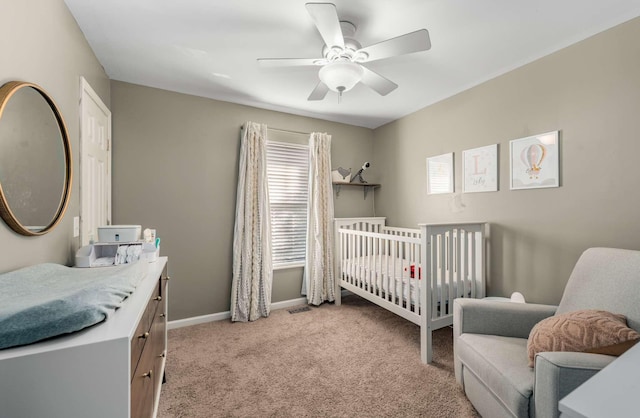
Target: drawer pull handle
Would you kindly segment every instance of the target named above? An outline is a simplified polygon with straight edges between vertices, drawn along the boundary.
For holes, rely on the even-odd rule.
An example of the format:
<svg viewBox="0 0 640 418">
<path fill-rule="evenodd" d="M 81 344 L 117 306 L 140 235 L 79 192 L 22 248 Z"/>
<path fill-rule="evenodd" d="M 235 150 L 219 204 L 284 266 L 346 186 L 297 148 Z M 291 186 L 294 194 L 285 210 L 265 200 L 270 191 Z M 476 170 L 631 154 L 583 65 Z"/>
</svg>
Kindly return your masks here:
<svg viewBox="0 0 640 418">
<path fill-rule="evenodd" d="M 162 299 L 162 296 L 158 296 L 154 298 L 154 300 L 159 301 L 163 300 Z"/>
<path fill-rule="evenodd" d="M 170 280 L 170 276 L 166 276 L 165 279 L 165 280 L 169 281 L 167 280 Z"/>
<path fill-rule="evenodd" d="M 143 376 L 140 377 L 147 378 L 152 378 L 153 373 L 152 370 L 148 370 L 150 371 L 141 375 Z"/>
<path fill-rule="evenodd" d="M 165 358 L 166 357 L 166 353 L 164 352 L 162 353 L 157 357 Z"/>
<path fill-rule="evenodd" d="M 159 316 L 162 318 L 164 318 L 166 315 L 163 313 L 162 312 Z"/>
<path fill-rule="evenodd" d="M 150 336 L 149 332 L 145 332 L 145 333 L 138 336 L 138 338 L 142 339 L 146 339 Z"/>
</svg>

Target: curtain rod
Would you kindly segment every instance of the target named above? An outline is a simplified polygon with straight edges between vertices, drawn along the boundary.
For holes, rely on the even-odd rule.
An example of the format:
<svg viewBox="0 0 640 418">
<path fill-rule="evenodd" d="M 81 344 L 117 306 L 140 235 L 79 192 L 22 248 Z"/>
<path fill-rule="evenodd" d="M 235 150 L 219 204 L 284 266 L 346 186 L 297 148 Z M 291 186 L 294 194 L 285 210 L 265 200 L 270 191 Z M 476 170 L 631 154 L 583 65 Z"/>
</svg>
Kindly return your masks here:
<svg viewBox="0 0 640 418">
<path fill-rule="evenodd" d="M 311 133 L 298 131 L 288 130 L 276 128 L 267 127 L 268 130 L 271 130 L 280 132 L 297 134 L 304 135 L 311 135 L 309 134 Z"/>
<path fill-rule="evenodd" d="M 275 128 L 267 126 L 268 131 L 269 130 L 287 133 L 297 134 L 304 135 L 309 135 L 312 134 L 308 132 L 304 132 L 298 131 L 288 130 L 277 128 Z M 246 126 L 242 125 L 240 130 L 244 130 Z"/>
</svg>

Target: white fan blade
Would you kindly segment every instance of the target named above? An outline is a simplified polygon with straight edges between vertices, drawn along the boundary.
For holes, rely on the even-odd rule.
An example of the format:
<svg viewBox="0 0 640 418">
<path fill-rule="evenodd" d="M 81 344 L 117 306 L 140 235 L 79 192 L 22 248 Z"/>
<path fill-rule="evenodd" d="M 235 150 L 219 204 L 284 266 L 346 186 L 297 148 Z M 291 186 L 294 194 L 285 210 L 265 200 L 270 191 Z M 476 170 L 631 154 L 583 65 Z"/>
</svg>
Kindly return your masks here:
<svg viewBox="0 0 640 418">
<path fill-rule="evenodd" d="M 362 52 L 369 56 L 365 58 L 361 62 L 369 62 L 395 56 L 407 54 L 427 50 L 431 48 L 431 44 L 428 31 L 423 29 L 390 39 L 378 43 L 361 49 L 356 52 L 356 57 L 359 52 Z"/>
<path fill-rule="evenodd" d="M 306 3 L 306 8 L 324 41 L 327 47 L 330 48 L 337 46 L 344 49 L 344 39 L 341 28 L 335 5 L 330 3 Z"/>
<path fill-rule="evenodd" d="M 310 101 L 314 101 L 323 100 L 329 90 L 329 87 L 321 81 L 320 81 L 311 93 L 307 100 Z"/>
<path fill-rule="evenodd" d="M 262 67 L 278 67 L 301 66 L 320 66 L 328 63 L 326 59 L 322 58 L 314 58 L 310 59 L 302 58 L 297 59 L 295 58 L 277 58 L 273 59 L 267 58 L 258 59 L 258 64 Z"/>
<path fill-rule="evenodd" d="M 398 85 L 389 80 L 375 72 L 363 66 L 362 67 L 364 70 L 364 74 L 361 82 L 374 90 L 381 95 L 385 96 L 394 90 L 398 87 Z"/>
</svg>

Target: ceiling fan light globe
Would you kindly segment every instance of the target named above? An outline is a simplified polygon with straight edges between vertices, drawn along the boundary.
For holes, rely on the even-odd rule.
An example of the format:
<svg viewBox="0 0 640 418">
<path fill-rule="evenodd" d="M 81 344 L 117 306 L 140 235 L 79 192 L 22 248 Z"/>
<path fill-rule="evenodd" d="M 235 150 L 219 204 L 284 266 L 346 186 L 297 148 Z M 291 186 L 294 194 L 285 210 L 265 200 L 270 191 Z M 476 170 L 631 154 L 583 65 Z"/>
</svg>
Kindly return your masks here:
<svg viewBox="0 0 640 418">
<path fill-rule="evenodd" d="M 358 64 L 348 61 L 338 61 L 327 64 L 319 70 L 319 79 L 333 91 L 342 93 L 343 92 L 351 90 L 357 83 L 361 81 L 364 74 L 363 68 Z"/>
</svg>

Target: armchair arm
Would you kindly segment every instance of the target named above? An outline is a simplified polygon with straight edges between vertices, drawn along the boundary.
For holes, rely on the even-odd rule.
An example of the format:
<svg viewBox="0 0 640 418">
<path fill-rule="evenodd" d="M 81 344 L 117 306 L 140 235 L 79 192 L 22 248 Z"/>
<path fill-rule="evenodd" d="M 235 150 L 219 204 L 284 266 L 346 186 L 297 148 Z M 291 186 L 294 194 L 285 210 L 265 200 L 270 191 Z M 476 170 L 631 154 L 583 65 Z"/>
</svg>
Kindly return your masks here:
<svg viewBox="0 0 640 418">
<path fill-rule="evenodd" d="M 534 399 L 536 416 L 549 417 L 559 417 L 558 405 L 560 400 L 617 358 L 613 356 L 586 353 L 570 352 L 544 352 L 537 355 L 535 361 L 535 368 Z"/>
<path fill-rule="evenodd" d="M 557 308 L 556 306 L 536 304 L 527 304 L 475 299 L 467 299 L 459 298 L 454 300 L 454 316 L 453 325 L 455 338 L 463 333 L 471 333 L 497 335 L 511 337 L 527 338 L 533 326 L 541 320 L 553 315 Z"/>
</svg>

